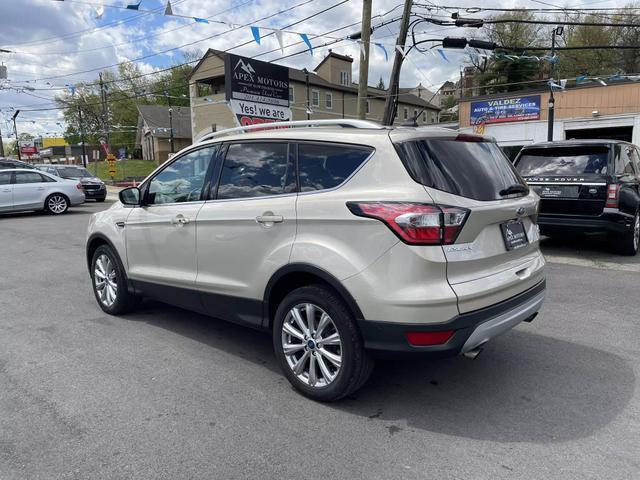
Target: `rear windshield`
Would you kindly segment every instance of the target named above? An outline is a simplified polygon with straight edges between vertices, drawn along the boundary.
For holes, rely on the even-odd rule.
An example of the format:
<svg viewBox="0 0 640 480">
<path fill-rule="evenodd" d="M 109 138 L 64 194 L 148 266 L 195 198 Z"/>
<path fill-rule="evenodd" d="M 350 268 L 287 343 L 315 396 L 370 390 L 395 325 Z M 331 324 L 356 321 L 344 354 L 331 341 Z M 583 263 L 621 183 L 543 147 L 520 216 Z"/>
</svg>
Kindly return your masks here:
<svg viewBox="0 0 640 480">
<path fill-rule="evenodd" d="M 511 186 L 524 183 L 498 145 L 492 142 L 463 141 L 451 139 L 431 139 L 404 142 L 396 145 L 399 155 L 414 180 L 428 187 L 465 197 L 483 201 L 496 200 L 506 198 L 499 193 Z"/>
<path fill-rule="evenodd" d="M 92 177 L 92 174 L 87 171 L 87 170 L 83 168 L 71 167 L 66 167 L 64 168 L 58 168 L 57 171 L 58 176 L 65 178 L 73 178 L 88 177 Z"/>
<path fill-rule="evenodd" d="M 608 174 L 609 147 L 603 146 L 589 146 L 587 147 L 569 147 L 524 149 L 516 163 L 516 167 L 520 174 L 524 176 L 547 175 L 573 175 L 596 174 Z"/>
</svg>

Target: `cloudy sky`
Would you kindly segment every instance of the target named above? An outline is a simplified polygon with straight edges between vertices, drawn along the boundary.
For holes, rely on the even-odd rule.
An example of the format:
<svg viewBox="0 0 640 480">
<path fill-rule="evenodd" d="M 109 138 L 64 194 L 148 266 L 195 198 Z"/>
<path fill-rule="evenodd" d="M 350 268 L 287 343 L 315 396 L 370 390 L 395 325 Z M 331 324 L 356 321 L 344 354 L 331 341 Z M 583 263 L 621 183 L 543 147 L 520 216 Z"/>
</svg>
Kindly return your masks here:
<svg viewBox="0 0 640 480">
<path fill-rule="evenodd" d="M 8 81 L 0 80 L 0 126 L 6 139 L 13 107 L 21 109 L 18 128 L 33 134 L 51 134 L 62 131 L 62 119 L 58 110 L 26 111 L 53 107 L 51 99 L 69 84 L 96 79 L 99 71 L 126 61 L 135 61 L 146 74 L 182 61 L 185 52 L 204 52 L 208 48 L 225 50 L 253 39 L 251 29 L 241 28 L 229 32 L 230 27 L 214 20 L 240 25 L 252 23 L 257 26 L 281 28 L 308 17 L 314 16 L 288 29 L 306 33 L 316 47 L 313 55 L 306 53 L 281 60 L 279 46 L 275 36 L 234 49 L 234 53 L 247 56 L 261 55 L 259 59 L 312 70 L 330 49 L 359 59 L 359 45 L 346 41 L 327 47 L 321 45 L 360 29 L 350 25 L 361 20 L 361 0 L 349 0 L 323 13 L 319 13 L 342 0 L 172 0 L 174 14 L 210 19 L 212 23 L 206 24 L 187 19 L 162 15 L 167 0 L 142 0 L 139 11 L 99 6 L 108 5 L 123 7 L 138 0 L 0 0 L 0 47 L 13 53 L 0 53 L 0 62 L 8 68 Z M 447 59 L 414 51 L 406 58 L 401 75 L 401 86 L 414 86 L 419 83 L 435 91 L 445 80 L 457 78 L 465 54 L 447 50 Z M 399 26 L 397 22 L 376 29 L 373 40 L 384 45 L 390 55 L 387 62 L 381 48 L 372 48 L 369 83 L 376 84 L 381 76 L 387 85 L 392 63 L 393 47 Z M 373 25 L 399 17 L 402 12 L 401 0 L 373 0 Z M 419 28 L 420 38 L 440 38 L 444 36 L 480 36 L 481 32 L 469 32 L 459 28 L 431 25 Z M 507 7 L 516 4 L 514 0 L 487 0 L 480 2 L 462 0 L 440 4 L 491 7 Z M 561 6 L 615 7 L 624 4 L 621 0 L 577 0 Z M 304 50 L 304 45 L 291 45 L 300 41 L 300 37 L 292 33 L 284 33 L 285 55 Z M 450 10 L 433 9 L 430 13 L 444 19 L 450 14 Z M 419 4 L 425 5 L 432 2 L 415 0 L 414 11 L 427 13 Z M 536 7 L 545 2 L 526 0 L 527 6 Z M 354 81 L 358 76 L 358 60 L 354 64 Z M 102 8 L 105 12 L 98 20 L 96 11 Z"/>
</svg>

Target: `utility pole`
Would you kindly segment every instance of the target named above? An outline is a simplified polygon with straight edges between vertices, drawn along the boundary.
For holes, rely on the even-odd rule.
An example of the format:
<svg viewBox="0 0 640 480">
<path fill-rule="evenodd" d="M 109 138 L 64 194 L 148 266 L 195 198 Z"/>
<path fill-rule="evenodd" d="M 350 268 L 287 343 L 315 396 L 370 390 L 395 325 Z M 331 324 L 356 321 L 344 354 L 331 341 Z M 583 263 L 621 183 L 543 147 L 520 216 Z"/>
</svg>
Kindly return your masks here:
<svg viewBox="0 0 640 480">
<path fill-rule="evenodd" d="M 309 71 L 305 68 L 304 67 L 302 71 L 303 71 L 305 75 L 306 91 L 306 110 L 307 120 L 310 120 L 311 109 L 310 106 L 310 101 L 309 80 Z"/>
<path fill-rule="evenodd" d="M 366 105 L 368 94 L 368 78 L 369 62 L 370 46 L 371 26 L 372 0 L 363 0 L 361 36 L 362 46 L 360 56 L 359 73 L 357 116 L 360 119 L 366 119 Z"/>
<path fill-rule="evenodd" d="M 101 71 L 99 74 L 99 81 L 101 97 L 102 106 L 103 126 L 106 142 L 106 146 L 105 151 L 106 153 L 110 152 L 110 138 L 108 124 L 108 120 L 107 99 L 103 79 Z M 94 164 L 95 168 L 95 176 L 97 176 L 97 160 Z"/>
<path fill-rule="evenodd" d="M 0 157 L 4 157 L 5 153 L 4 151 L 4 147 L 2 137 L 2 133 L 0 128 Z"/>
<path fill-rule="evenodd" d="M 174 135 L 173 131 L 172 112 L 173 112 L 168 91 L 166 90 L 164 91 L 165 95 L 169 109 L 168 110 L 169 117 L 170 133 L 170 151 L 171 153 L 175 153 L 174 146 Z"/>
<path fill-rule="evenodd" d="M 404 54 L 408 53 L 405 46 L 408 30 L 412 4 L 412 0 L 405 0 L 400 29 L 396 44 L 404 49 L 403 53 L 395 49 L 394 63 L 392 68 L 382 121 L 382 125 L 392 125 L 396 112 L 397 94 L 399 90 L 399 83 L 401 67 L 404 59 Z"/>
<path fill-rule="evenodd" d="M 82 146 L 82 164 L 85 169 L 87 167 L 88 159 L 86 155 L 86 147 L 85 143 L 83 123 L 82 116 L 82 110 L 79 104 L 77 108 L 78 110 L 78 117 L 80 133 L 80 139 Z"/>
<path fill-rule="evenodd" d="M 556 35 L 562 35 L 563 31 L 563 26 L 557 26 L 552 32 L 552 40 L 551 57 L 553 60 L 551 64 L 551 80 L 549 85 L 550 93 L 548 104 L 548 130 L 547 141 L 553 141 L 555 109 L 555 101 L 553 88 L 551 84 L 555 79 L 557 73 L 555 57 Z"/>
<path fill-rule="evenodd" d="M 21 157 L 20 148 L 17 130 L 16 119 L 17 117 L 20 112 L 20 110 L 16 110 L 12 118 L 14 127 L 14 131 L 16 142 L 16 148 L 17 152 L 18 160 L 21 160 Z"/>
</svg>

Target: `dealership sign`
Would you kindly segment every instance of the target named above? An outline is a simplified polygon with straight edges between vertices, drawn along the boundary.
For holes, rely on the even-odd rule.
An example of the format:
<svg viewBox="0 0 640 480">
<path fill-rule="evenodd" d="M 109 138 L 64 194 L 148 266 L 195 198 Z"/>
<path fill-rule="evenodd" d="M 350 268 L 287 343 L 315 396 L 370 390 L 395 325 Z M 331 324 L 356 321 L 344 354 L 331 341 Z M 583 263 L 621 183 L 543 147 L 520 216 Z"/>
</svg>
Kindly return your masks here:
<svg viewBox="0 0 640 480">
<path fill-rule="evenodd" d="M 247 125 L 291 120 L 291 111 L 289 107 L 289 68 L 269 63 L 229 54 L 225 58 L 225 76 L 226 98 L 232 111 L 235 115 L 239 125 Z"/>
<path fill-rule="evenodd" d="M 525 96 L 476 102 L 471 102 L 470 117 L 471 125 L 499 123 L 540 119 L 540 95 Z"/>
</svg>

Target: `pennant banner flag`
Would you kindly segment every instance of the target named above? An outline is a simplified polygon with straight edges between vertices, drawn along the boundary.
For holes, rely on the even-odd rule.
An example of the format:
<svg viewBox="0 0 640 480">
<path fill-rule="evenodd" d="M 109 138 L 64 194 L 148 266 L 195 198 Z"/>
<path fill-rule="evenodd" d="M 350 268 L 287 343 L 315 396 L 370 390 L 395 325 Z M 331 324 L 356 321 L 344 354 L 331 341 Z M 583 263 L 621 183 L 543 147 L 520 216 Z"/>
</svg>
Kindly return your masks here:
<svg viewBox="0 0 640 480">
<path fill-rule="evenodd" d="M 308 34 L 302 33 L 299 34 L 301 38 L 302 39 L 309 49 L 311 55 L 313 55 L 313 48 L 311 43 L 307 35 Z"/>
<path fill-rule="evenodd" d="M 254 26 L 251 26 L 250 28 L 254 39 L 257 44 L 260 45 L 261 41 L 259 28 Z"/>
<path fill-rule="evenodd" d="M 445 54 L 444 50 L 440 49 L 437 49 L 437 50 L 440 55 L 445 61 L 449 62 L 449 61 Z"/>
<path fill-rule="evenodd" d="M 283 32 L 280 30 L 275 30 L 274 32 L 282 53 L 284 54 L 284 53 Z"/>
<path fill-rule="evenodd" d="M 102 18 L 104 14 L 104 6 L 98 6 L 95 10 L 95 19 L 102 19 Z"/>
<path fill-rule="evenodd" d="M 170 0 L 167 0 L 166 9 L 165 7 L 164 15 L 169 16 L 173 16 L 172 6 L 171 5 Z"/>
<path fill-rule="evenodd" d="M 126 9 L 135 10 L 139 10 L 140 4 L 141 6 L 142 1 L 140 1 L 137 3 L 128 4 L 126 7 Z"/>
<path fill-rule="evenodd" d="M 193 17 L 193 18 L 196 22 L 201 23 L 209 24 L 209 21 L 206 19 L 197 17 Z"/>
<path fill-rule="evenodd" d="M 385 47 L 380 43 L 375 43 L 376 46 L 380 48 L 383 52 L 385 57 L 385 61 L 387 61 L 389 60 L 388 53 Z"/>
</svg>

